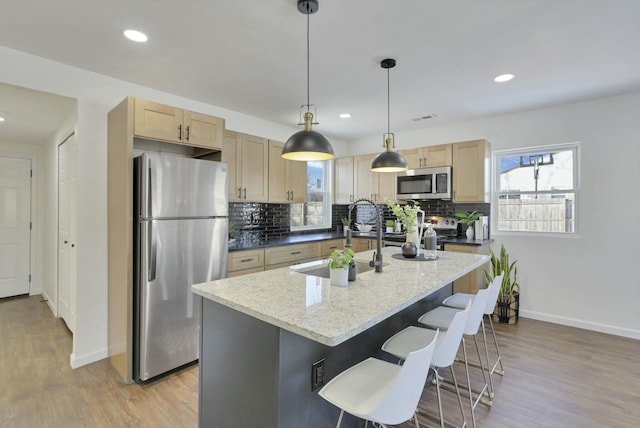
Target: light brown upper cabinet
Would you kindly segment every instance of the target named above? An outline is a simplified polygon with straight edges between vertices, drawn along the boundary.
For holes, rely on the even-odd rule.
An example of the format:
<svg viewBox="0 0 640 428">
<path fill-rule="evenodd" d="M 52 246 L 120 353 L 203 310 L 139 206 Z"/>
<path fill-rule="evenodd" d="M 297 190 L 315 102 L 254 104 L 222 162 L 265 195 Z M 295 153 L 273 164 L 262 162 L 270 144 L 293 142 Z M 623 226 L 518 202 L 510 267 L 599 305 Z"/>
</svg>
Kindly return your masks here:
<svg viewBox="0 0 640 428">
<path fill-rule="evenodd" d="M 374 154 L 351 157 L 338 158 L 334 160 L 334 203 L 339 204 L 349 204 L 358 199 L 364 198 L 369 199 L 377 203 L 383 203 L 386 198 L 394 201 L 395 197 L 396 176 L 395 173 L 377 173 L 371 171 L 371 163 L 377 155 Z"/>
<path fill-rule="evenodd" d="M 222 146 L 225 123 L 224 119 L 219 118 L 137 98 L 134 102 L 134 132 L 135 136 L 147 139 L 181 144 L 208 149 L 220 150 Z"/>
<path fill-rule="evenodd" d="M 269 140 L 268 144 L 269 146 L 269 187 L 268 196 L 269 202 L 292 203 L 300 203 L 304 202 L 306 198 L 307 182 L 307 162 L 303 161 L 293 161 L 282 158 L 281 153 L 285 143 Z"/>
<path fill-rule="evenodd" d="M 354 156 L 354 191 L 356 199 L 364 198 L 369 199 L 377 203 L 383 203 L 385 199 L 395 200 L 395 173 L 380 173 L 371 171 L 371 165 L 377 154 Z"/>
<path fill-rule="evenodd" d="M 462 142 L 452 144 L 452 165 L 453 175 L 452 179 L 453 191 L 453 202 L 464 203 L 486 203 L 490 202 L 490 143 L 485 140 L 474 140 Z"/>
<path fill-rule="evenodd" d="M 226 130 L 224 136 L 221 160 L 228 163 L 229 201 L 243 201 L 264 202 L 268 201 L 269 189 L 268 182 L 269 178 L 268 165 L 268 139 Z"/>
<path fill-rule="evenodd" d="M 399 151 L 407 162 L 409 169 L 431 167 L 452 166 L 452 144 L 443 144 L 443 145 L 438 145 L 401 150 Z"/>
<path fill-rule="evenodd" d="M 354 157 L 344 157 L 334 159 L 334 203 L 339 204 L 351 204 L 354 200 Z"/>
</svg>

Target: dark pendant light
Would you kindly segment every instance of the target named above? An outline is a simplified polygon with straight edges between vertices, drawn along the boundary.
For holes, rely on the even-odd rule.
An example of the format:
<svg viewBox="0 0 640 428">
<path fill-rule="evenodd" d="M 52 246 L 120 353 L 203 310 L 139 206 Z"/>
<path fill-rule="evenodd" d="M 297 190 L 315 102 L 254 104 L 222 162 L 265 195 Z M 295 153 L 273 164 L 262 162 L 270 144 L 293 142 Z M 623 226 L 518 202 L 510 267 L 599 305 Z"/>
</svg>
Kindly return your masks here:
<svg viewBox="0 0 640 428">
<path fill-rule="evenodd" d="M 388 123 L 387 132 L 383 136 L 384 143 L 383 144 L 385 151 L 376 156 L 371 165 L 371 171 L 378 172 L 397 172 L 406 171 L 408 168 L 407 163 L 403 156 L 393 150 L 395 147 L 394 138 L 394 134 L 390 132 L 390 86 L 389 69 L 395 67 L 396 63 L 395 59 L 385 59 L 380 62 L 382 68 L 387 70 L 387 76 L 388 114 Z"/>
<path fill-rule="evenodd" d="M 287 141 L 283 149 L 281 156 L 286 159 L 301 161 L 326 160 L 334 158 L 334 155 L 332 147 L 328 140 L 321 134 L 312 130 L 312 125 L 317 125 L 318 123 L 313 121 L 314 116 L 310 109 L 311 105 L 309 99 L 309 15 L 318 11 L 318 0 L 298 0 L 297 7 L 300 12 L 307 15 L 307 103 L 304 107 L 307 109 L 303 116 L 304 122 L 298 125 L 304 124 L 304 130 L 293 134 Z"/>
</svg>

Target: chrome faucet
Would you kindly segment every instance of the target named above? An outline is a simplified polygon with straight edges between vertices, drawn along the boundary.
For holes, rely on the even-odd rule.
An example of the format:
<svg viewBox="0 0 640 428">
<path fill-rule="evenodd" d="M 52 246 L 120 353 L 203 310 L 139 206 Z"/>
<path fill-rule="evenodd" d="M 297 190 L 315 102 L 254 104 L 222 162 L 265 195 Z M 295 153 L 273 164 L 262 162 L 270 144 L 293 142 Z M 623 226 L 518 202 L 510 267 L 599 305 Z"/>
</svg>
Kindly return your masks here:
<svg viewBox="0 0 640 428">
<path fill-rule="evenodd" d="M 376 251 L 374 252 L 373 259 L 369 262 L 369 266 L 375 268 L 375 272 L 381 273 L 383 264 L 382 245 L 383 212 L 373 201 L 368 199 L 363 198 L 355 201 L 349 205 L 348 217 L 349 225 L 351 224 L 351 216 L 352 210 L 358 203 L 367 203 L 371 205 L 375 208 L 377 220 L 376 231 Z M 352 236 L 350 228 L 347 233 L 345 248 L 352 248 L 352 241 L 351 243 Z"/>
</svg>

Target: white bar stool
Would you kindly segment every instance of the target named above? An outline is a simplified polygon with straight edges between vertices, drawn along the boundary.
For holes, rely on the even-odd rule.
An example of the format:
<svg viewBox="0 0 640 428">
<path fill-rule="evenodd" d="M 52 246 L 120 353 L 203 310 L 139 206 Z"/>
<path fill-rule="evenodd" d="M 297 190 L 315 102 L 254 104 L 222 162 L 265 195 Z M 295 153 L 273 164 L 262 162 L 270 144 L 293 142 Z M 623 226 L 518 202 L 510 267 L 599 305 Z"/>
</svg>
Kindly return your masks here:
<svg viewBox="0 0 640 428">
<path fill-rule="evenodd" d="M 402 366 L 373 358 L 369 358 L 346 370 L 335 377 L 318 392 L 321 397 L 341 409 L 336 428 L 339 428 L 345 411 L 366 421 L 365 428 L 369 420 L 384 427 L 388 424 L 399 424 L 414 418 L 415 427 L 419 428 L 416 411 L 418 403 L 422 393 L 435 347 L 437 336 L 437 331 L 432 340 L 424 346 L 408 354 L 405 362 Z"/>
<path fill-rule="evenodd" d="M 475 408 L 485 393 L 490 398 L 488 391 L 489 384 L 483 367 L 481 369 L 484 381 L 484 385 L 479 391 L 477 398 L 474 399 L 469 376 L 466 343 L 464 339 L 464 335 L 473 335 L 476 351 L 482 367 L 482 361 L 476 337 L 479 327 L 482 322 L 488 296 L 488 289 L 484 289 L 479 291 L 473 300 L 463 332 L 462 345 L 466 373 L 467 375 L 467 392 L 469 396 L 469 401 L 471 409 L 473 427 L 476 427 L 475 412 Z M 455 316 L 461 310 L 444 306 L 440 306 L 422 315 L 417 321 L 431 329 L 447 329 Z M 484 403 L 491 405 L 491 401 Z"/>
<path fill-rule="evenodd" d="M 453 378 L 461 414 L 463 421 L 462 427 L 466 427 L 466 419 L 463 408 L 462 401 L 455 374 L 452 366 L 461 343 L 471 304 L 470 299 L 466 307 L 455 315 L 446 331 L 439 332 L 433 357 L 431 361 L 431 369 L 435 375 L 440 425 L 443 428 L 445 424 L 440 391 L 440 383 L 438 369 L 449 367 Z M 438 333 L 434 330 L 413 326 L 409 326 L 388 339 L 382 346 L 383 350 L 403 360 L 415 349 L 420 348 L 432 341 L 433 337 Z M 470 380 L 467 376 L 467 385 Z"/>
<path fill-rule="evenodd" d="M 497 356 L 495 362 L 491 365 L 488 350 L 488 344 L 486 340 L 486 331 L 484 321 L 482 324 L 485 349 L 487 363 L 487 367 L 490 367 L 489 372 L 489 380 L 490 386 L 489 390 L 491 399 L 494 397 L 494 388 L 491 376 L 495 372 L 503 376 L 504 372 L 496 336 L 492 319 L 492 315 L 496 305 L 504 274 L 500 274 L 499 276 L 495 277 L 487 289 L 489 290 L 489 293 L 484 314 L 488 317 L 490 325 Z M 469 299 L 474 299 L 476 295 L 465 293 L 457 293 L 443 300 L 443 305 L 446 306 L 460 309 L 464 308 Z M 500 365 L 500 370 L 495 369 Z"/>
</svg>

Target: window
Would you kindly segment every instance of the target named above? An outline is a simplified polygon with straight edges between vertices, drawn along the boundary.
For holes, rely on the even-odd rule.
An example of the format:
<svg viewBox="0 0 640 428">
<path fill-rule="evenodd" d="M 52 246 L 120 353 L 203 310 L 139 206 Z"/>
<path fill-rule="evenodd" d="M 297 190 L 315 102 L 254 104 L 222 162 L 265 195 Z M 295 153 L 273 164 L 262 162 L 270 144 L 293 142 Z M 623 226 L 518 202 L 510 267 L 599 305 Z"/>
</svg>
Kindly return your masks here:
<svg viewBox="0 0 640 428">
<path fill-rule="evenodd" d="M 332 161 L 307 161 L 307 188 L 306 203 L 291 204 L 290 209 L 290 229 L 294 231 L 320 229 L 330 229 L 332 221 L 331 215 L 332 187 Z"/>
<path fill-rule="evenodd" d="M 576 231 L 577 202 L 579 186 L 578 177 L 579 143 L 547 146 L 493 152 L 494 168 L 494 216 L 497 220 L 493 226 L 499 232 L 530 232 L 574 235 Z"/>
</svg>

